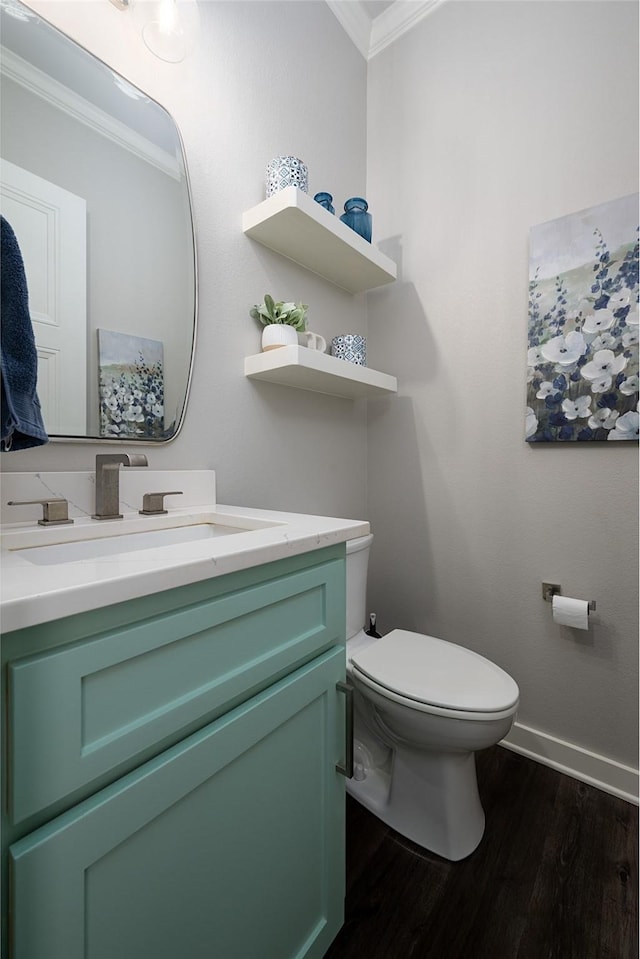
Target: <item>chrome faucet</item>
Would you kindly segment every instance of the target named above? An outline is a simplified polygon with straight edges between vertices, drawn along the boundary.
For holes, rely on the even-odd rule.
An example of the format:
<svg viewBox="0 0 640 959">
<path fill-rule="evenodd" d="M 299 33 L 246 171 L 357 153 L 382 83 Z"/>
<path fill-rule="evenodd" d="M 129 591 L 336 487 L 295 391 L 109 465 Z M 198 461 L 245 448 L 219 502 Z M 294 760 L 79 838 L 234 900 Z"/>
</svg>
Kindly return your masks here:
<svg viewBox="0 0 640 959">
<path fill-rule="evenodd" d="M 95 491 L 95 512 L 91 517 L 97 520 L 123 518 L 120 512 L 119 479 L 120 466 L 133 467 L 145 467 L 149 464 L 145 454 L 134 454 L 121 453 L 117 454 L 100 454 L 96 456 Z"/>
</svg>

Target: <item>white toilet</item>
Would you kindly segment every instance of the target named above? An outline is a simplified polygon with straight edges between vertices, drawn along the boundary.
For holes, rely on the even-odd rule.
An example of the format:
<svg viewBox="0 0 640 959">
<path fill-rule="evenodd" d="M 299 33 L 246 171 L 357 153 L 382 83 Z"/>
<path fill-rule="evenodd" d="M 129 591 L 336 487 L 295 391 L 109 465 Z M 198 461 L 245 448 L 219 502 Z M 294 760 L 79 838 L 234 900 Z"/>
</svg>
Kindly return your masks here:
<svg viewBox="0 0 640 959">
<path fill-rule="evenodd" d="M 494 745 L 510 731 L 518 706 L 519 688 L 512 678 L 498 666 L 468 649 L 433 637 L 399 629 L 377 639 L 364 633 L 368 557 L 373 535 L 347 542 L 347 677 L 355 688 L 354 777 L 346 782 L 349 793 L 389 826 L 421 846 L 453 862 L 472 854 L 483 836 L 485 819 L 478 793 L 475 766 L 475 751 Z"/>
</svg>

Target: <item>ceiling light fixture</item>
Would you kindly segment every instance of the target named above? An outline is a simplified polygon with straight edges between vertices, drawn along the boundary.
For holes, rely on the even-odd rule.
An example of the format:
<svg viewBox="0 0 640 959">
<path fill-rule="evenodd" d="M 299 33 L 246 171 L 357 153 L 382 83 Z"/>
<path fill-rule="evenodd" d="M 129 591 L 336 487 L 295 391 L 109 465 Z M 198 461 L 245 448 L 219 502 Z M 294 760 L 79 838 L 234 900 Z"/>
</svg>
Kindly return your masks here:
<svg viewBox="0 0 640 959">
<path fill-rule="evenodd" d="M 177 9 L 177 0 L 158 0 L 152 19 L 145 24 L 142 30 L 142 37 L 149 50 L 162 60 L 169 62 L 181 62 L 186 56 L 186 44 L 184 32 Z"/>
<path fill-rule="evenodd" d="M 118 9 L 131 11 L 134 24 L 141 36 L 146 47 L 156 56 L 166 62 L 177 63 L 183 61 L 190 53 L 197 35 L 199 22 L 196 0 L 110 0 Z"/>
</svg>

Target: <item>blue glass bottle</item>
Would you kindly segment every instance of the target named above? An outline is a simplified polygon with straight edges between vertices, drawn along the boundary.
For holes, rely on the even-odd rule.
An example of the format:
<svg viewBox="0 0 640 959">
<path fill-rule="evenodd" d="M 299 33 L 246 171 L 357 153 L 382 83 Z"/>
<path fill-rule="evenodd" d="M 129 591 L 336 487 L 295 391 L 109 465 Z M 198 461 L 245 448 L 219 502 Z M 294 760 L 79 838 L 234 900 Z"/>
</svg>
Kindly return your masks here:
<svg viewBox="0 0 640 959">
<path fill-rule="evenodd" d="M 366 200 L 360 197 L 352 197 L 345 202 L 344 207 L 345 212 L 339 219 L 370 243 L 372 232 L 372 218 L 370 213 L 368 213 L 368 205 Z"/>
<path fill-rule="evenodd" d="M 326 209 L 327 209 L 329 213 L 334 214 L 335 212 L 334 206 L 332 204 L 333 196 L 327 192 L 320 192 L 315 194 L 314 199 L 317 202 Z"/>
</svg>

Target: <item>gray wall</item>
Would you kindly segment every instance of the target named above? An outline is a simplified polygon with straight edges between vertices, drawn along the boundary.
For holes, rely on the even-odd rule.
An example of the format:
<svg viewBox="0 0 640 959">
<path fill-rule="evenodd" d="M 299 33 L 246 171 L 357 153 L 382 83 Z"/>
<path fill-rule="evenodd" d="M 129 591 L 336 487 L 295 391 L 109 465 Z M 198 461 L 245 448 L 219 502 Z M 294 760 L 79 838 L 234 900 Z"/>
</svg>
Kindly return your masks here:
<svg viewBox="0 0 640 959">
<path fill-rule="evenodd" d="M 149 452 L 153 468 L 216 468 L 220 502 L 370 518 L 375 532 L 370 591 L 382 626 L 421 629 L 474 648 L 509 669 L 522 688 L 521 722 L 634 766 L 637 694 L 637 450 L 626 445 L 532 448 L 523 442 L 529 226 L 637 190 L 637 29 L 635 4 L 614 2 L 446 3 L 367 65 L 323 2 L 202 2 L 200 45 L 185 64 L 164 64 L 147 53 L 127 16 L 108 4 L 30 0 L 40 11 L 168 108 L 179 124 L 189 160 L 199 245 L 200 323 L 193 385 L 185 426 L 175 443 Z M 384 291 L 352 298 L 249 241 L 241 232 L 241 212 L 263 199 L 264 164 L 282 151 L 300 155 L 310 167 L 310 193 L 327 188 L 339 202 L 366 189 L 374 219 L 374 240 L 400 264 L 400 281 Z M 259 351 L 259 331 L 246 312 L 266 291 L 310 303 L 310 326 L 328 337 L 351 327 L 369 331 L 370 366 L 399 375 L 400 395 L 393 399 L 354 403 L 244 380 L 243 356 Z M 539 590 L 543 579 L 561 582 L 565 594 L 598 600 L 597 625 L 587 634 L 554 627 Z M 99 447 L 53 444 L 41 450 L 2 456 L 2 469 L 87 469 Z"/>
<path fill-rule="evenodd" d="M 637 5 L 624 2 L 447 2 L 370 63 L 368 95 L 368 192 L 378 227 L 402 267 L 399 283 L 370 297 L 371 362 L 397 372 L 401 395 L 369 406 L 369 513 L 376 534 L 370 583 L 382 627 L 401 625 L 467 645 L 505 667 L 521 685 L 521 723 L 637 767 L 637 555 L 637 448 L 634 443 L 526 445 L 524 427 L 527 332 L 528 234 L 531 226 L 638 190 Z M 541 596 L 542 580 L 558 582 L 566 595 L 597 600 L 597 616 L 589 633 L 556 626 Z"/>
</svg>

